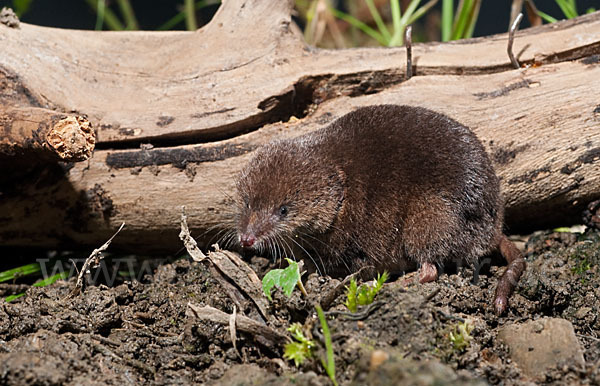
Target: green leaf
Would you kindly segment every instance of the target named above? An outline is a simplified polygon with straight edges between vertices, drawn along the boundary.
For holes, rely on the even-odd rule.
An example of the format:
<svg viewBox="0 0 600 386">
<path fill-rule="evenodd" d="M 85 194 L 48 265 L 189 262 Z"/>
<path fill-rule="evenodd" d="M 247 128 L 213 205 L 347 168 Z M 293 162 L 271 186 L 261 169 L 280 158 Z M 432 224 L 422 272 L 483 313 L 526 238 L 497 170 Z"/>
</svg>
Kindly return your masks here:
<svg viewBox="0 0 600 386">
<path fill-rule="evenodd" d="M 284 352 L 283 357 L 289 360 L 293 360 L 296 367 L 300 366 L 306 359 L 311 357 L 311 351 L 308 345 L 302 342 L 289 342 L 284 347 Z"/>
<path fill-rule="evenodd" d="M 313 341 L 305 337 L 302 331 L 302 325 L 298 323 L 294 323 L 287 329 L 292 335 L 292 337 L 298 342 L 290 342 L 284 346 L 284 358 L 295 361 L 296 368 L 303 363 L 305 359 L 312 357 L 312 350 L 315 345 Z"/>
<path fill-rule="evenodd" d="M 362 306 L 370 304 L 369 301 L 369 287 L 365 284 L 364 284 L 359 287 L 358 292 L 357 301 L 358 299 L 358 304 Z"/>
<path fill-rule="evenodd" d="M 269 300 L 272 300 L 271 293 L 274 286 L 281 288 L 286 296 L 289 297 L 300 280 L 301 276 L 299 269 L 298 263 L 290 259 L 285 258 L 289 265 L 289 266 L 284 269 L 274 269 L 268 272 L 263 278 L 262 283 L 263 291 Z"/>
<path fill-rule="evenodd" d="M 263 291 L 269 300 L 272 300 L 271 293 L 274 286 L 278 285 L 281 279 L 281 275 L 283 271 L 282 269 L 275 269 L 270 271 L 263 277 L 262 282 Z"/>
<path fill-rule="evenodd" d="M 281 275 L 279 285 L 282 289 L 284 293 L 287 297 L 290 297 L 301 276 L 298 267 L 298 263 L 290 259 L 286 258 L 289 265 L 288 267 L 284 269 Z"/>
</svg>

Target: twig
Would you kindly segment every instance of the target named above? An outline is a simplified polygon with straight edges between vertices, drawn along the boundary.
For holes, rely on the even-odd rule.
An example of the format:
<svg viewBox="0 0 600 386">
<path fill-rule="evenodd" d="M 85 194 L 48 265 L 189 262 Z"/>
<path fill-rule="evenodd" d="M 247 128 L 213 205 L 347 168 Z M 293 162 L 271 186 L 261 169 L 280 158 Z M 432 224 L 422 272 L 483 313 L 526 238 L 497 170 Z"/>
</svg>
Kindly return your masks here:
<svg viewBox="0 0 600 386">
<path fill-rule="evenodd" d="M 406 80 L 410 79 L 411 78 L 413 74 L 412 63 L 412 26 L 408 26 L 406 29 L 405 34 L 405 42 L 407 57 Z"/>
<path fill-rule="evenodd" d="M 421 304 L 421 306 L 425 304 L 435 297 L 440 291 L 441 290 L 439 286 L 438 288 L 435 289 L 425 297 Z"/>
<path fill-rule="evenodd" d="M 581 334 L 574 334 L 579 337 L 584 338 L 598 342 L 600 342 L 600 339 L 587 335 Z"/>
<path fill-rule="evenodd" d="M 179 236 L 183 243 L 188 253 L 195 262 L 200 262 L 206 259 L 206 255 L 199 249 L 196 242 L 190 233 L 187 223 L 187 217 L 185 213 L 185 206 L 181 206 L 181 230 Z"/>
<path fill-rule="evenodd" d="M 86 274 L 90 273 L 90 268 L 94 263 L 93 267 L 97 267 L 100 263 L 103 257 L 101 253 L 106 250 L 114 238 L 124 227 L 125 223 L 122 223 L 120 227 L 110 239 L 106 242 L 99 248 L 94 250 L 86 260 L 83 265 L 81 270 L 79 273 L 77 281 L 73 290 L 71 294 L 75 294 L 78 290 L 82 290 L 84 283 L 84 278 Z"/>
<path fill-rule="evenodd" d="M 241 355 L 238 349 L 237 350 L 236 337 L 236 323 L 237 309 L 235 305 L 233 307 L 233 311 L 229 319 L 229 323 L 230 337 L 234 349 L 240 359 L 242 359 Z"/>
<path fill-rule="evenodd" d="M 513 48 L 514 36 L 515 33 L 518 28 L 523 17 L 523 13 L 519 13 L 515 19 L 510 27 L 509 34 L 509 38 L 508 42 L 507 51 L 509 57 L 512 64 L 515 69 L 519 69 L 520 66 L 517 60 L 514 56 L 512 48 Z"/>
<path fill-rule="evenodd" d="M 249 298 L 256 306 L 259 312 L 266 322 L 272 319 L 268 312 L 268 303 L 266 298 L 263 293 L 262 287 L 262 283 L 256 274 L 236 253 L 225 250 L 218 251 L 209 253 L 208 258 L 221 274 L 227 278 Z"/>
<path fill-rule="evenodd" d="M 288 342 L 289 340 L 287 336 L 268 326 L 255 320 L 242 315 L 236 315 L 235 319 L 237 330 L 264 337 L 269 341 L 276 344 L 280 344 Z M 205 320 L 223 325 L 229 325 L 230 321 L 230 315 L 213 307 L 209 306 L 201 307 L 192 303 L 188 303 L 188 310 L 186 314 L 201 320 Z"/>
</svg>

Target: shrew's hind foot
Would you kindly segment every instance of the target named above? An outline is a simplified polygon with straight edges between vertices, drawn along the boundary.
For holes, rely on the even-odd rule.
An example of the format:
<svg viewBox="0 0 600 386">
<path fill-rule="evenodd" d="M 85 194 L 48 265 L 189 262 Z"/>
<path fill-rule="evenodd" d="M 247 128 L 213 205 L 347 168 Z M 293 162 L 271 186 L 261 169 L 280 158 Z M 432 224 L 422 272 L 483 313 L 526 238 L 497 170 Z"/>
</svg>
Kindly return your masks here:
<svg viewBox="0 0 600 386">
<path fill-rule="evenodd" d="M 419 270 L 419 281 L 420 283 L 424 283 L 431 282 L 437 280 L 438 276 L 438 273 L 437 268 L 434 264 L 426 262 L 421 265 L 421 266 Z"/>
</svg>

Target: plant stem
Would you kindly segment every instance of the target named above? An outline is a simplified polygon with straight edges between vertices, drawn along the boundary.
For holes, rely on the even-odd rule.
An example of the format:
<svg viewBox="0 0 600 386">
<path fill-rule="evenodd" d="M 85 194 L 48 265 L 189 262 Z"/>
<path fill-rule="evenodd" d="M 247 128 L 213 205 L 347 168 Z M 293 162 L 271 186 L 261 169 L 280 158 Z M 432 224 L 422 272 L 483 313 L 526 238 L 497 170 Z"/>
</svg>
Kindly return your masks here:
<svg viewBox="0 0 600 386">
<path fill-rule="evenodd" d="M 123 17 L 126 22 L 126 30 L 139 30 L 139 25 L 134 12 L 132 8 L 129 0 L 117 0 L 121 13 Z"/>
<path fill-rule="evenodd" d="M 387 46 L 388 41 L 377 31 L 372 28 L 363 22 L 357 19 L 350 15 L 338 10 L 334 8 L 330 8 L 330 10 L 334 16 L 349 23 L 374 39 L 378 41 L 379 44 L 383 46 Z"/>
<path fill-rule="evenodd" d="M 457 40 L 463 38 L 468 22 L 469 15 L 473 4 L 473 0 L 464 0 L 460 2 L 459 8 L 459 12 L 458 17 L 455 23 L 451 40 Z"/>
<path fill-rule="evenodd" d="M 377 9 L 372 0 L 365 0 L 371 14 L 381 34 L 388 43 L 391 38 L 391 36 Z"/>
<path fill-rule="evenodd" d="M 189 31 L 194 31 L 198 28 L 196 18 L 194 0 L 185 0 L 185 12 L 186 26 Z"/>
<path fill-rule="evenodd" d="M 443 0 L 442 7 L 442 23 L 441 27 L 442 31 L 442 41 L 449 41 L 451 37 L 452 30 L 453 16 L 453 11 L 454 7 L 453 4 L 453 0 Z"/>
<path fill-rule="evenodd" d="M 309 296 L 307 292 L 300 278 L 297 283 L 298 286 L 301 292 L 305 297 L 307 300 Z"/>
<path fill-rule="evenodd" d="M 97 15 L 96 23 L 95 28 L 96 31 L 102 30 L 102 27 L 104 23 L 104 19 L 105 11 L 106 7 L 105 0 L 98 0 Z"/>
<path fill-rule="evenodd" d="M 118 18 L 110 8 L 105 7 L 104 12 L 104 22 L 110 30 L 117 31 L 124 30 L 124 26 Z M 95 12 L 99 12 L 98 5 L 98 0 L 86 0 L 88 4 Z"/>
<path fill-rule="evenodd" d="M 390 4 L 393 22 L 393 26 L 395 32 L 401 29 L 401 11 L 400 7 L 399 0 L 390 0 Z"/>
<path fill-rule="evenodd" d="M 166 22 L 156 29 L 162 31 L 171 29 L 184 20 L 186 16 L 186 12 L 182 11 L 177 14 Z M 197 11 L 208 6 L 215 4 L 219 4 L 221 0 L 202 0 L 195 3 L 195 10 Z"/>
<path fill-rule="evenodd" d="M 469 18 L 467 26 L 466 31 L 463 37 L 466 38 L 471 38 L 473 35 L 474 30 L 476 22 L 478 18 L 481 2 L 481 0 L 475 0 L 475 2 L 469 14 Z"/>
<path fill-rule="evenodd" d="M 335 378 L 335 366 L 331 334 L 329 330 L 325 316 L 321 307 L 318 303 L 315 306 L 321 326 L 325 340 L 326 352 L 326 360 L 322 360 L 323 364 L 328 375 L 335 386 L 339 385 L 338 384 Z"/>
</svg>

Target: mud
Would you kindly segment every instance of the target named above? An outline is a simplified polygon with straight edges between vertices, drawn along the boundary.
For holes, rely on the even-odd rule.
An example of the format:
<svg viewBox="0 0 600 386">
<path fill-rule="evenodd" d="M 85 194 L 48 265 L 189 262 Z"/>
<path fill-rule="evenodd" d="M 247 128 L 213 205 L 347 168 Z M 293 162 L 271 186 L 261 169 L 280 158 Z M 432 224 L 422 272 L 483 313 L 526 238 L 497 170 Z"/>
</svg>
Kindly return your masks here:
<svg viewBox="0 0 600 386">
<path fill-rule="evenodd" d="M 600 233 L 588 231 L 585 235 L 548 232 L 533 234 L 524 246 L 528 267 L 511 300 L 508 314 L 502 317 L 494 316 L 491 299 L 502 267 L 462 268 L 441 275 L 437 283 L 415 284 L 414 274 L 392 279 L 376 297 L 376 306 L 360 320 L 349 318 L 344 307 L 345 293 L 338 297 L 329 311 L 328 324 L 331 331 L 337 383 L 358 385 L 413 384 L 504 384 L 600 384 L 600 279 L 598 274 L 600 259 Z M 271 327 L 283 333 L 292 322 L 303 323 L 304 331 L 316 341 L 315 356 L 296 368 L 293 362 L 283 359 L 283 348 L 266 344 L 258 337 L 238 331 L 234 349 L 228 326 L 199 320 L 186 311 L 190 302 L 201 306 L 210 305 L 231 315 L 234 303 L 211 273 L 208 263 L 196 263 L 182 259 L 160 265 L 153 271 L 134 281 L 118 281 L 110 287 L 102 284 L 88 286 L 82 294 L 70 298 L 75 279 L 60 281 L 48 287 L 30 287 L 25 296 L 11 302 L 0 302 L 0 383 L 11 385 L 151 384 L 276 385 L 331 385 L 319 358 L 325 356 L 324 338 L 312 304 L 339 284 L 339 280 L 311 275 L 305 278 L 308 300 L 296 290 L 289 299 L 277 290 L 269 307 Z M 572 325 L 586 365 L 565 361 L 551 365 L 540 379 L 529 377 L 511 357 L 511 349 L 498 339 L 498 330 L 513 323 L 525 323 L 547 317 L 567 319 Z M 450 338 L 458 324 L 466 322 L 473 327 L 466 348 L 455 348 Z M 266 259 L 255 258 L 248 262 L 260 277 L 272 266 Z M 249 300 L 236 314 L 258 317 Z"/>
</svg>

